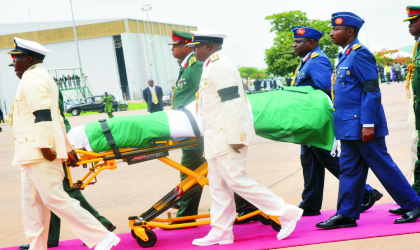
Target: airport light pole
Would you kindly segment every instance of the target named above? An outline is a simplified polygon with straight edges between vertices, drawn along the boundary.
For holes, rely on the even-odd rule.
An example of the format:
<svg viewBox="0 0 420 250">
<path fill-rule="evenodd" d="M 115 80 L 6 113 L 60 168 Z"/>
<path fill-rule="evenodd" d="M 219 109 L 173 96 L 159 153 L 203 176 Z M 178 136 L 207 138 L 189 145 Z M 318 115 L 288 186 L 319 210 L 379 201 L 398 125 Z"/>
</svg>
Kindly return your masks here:
<svg viewBox="0 0 420 250">
<path fill-rule="evenodd" d="M 76 28 L 74 17 L 72 2 L 72 0 L 69 0 L 70 2 L 71 11 L 73 24 L 73 27 L 75 39 L 77 52 L 78 56 L 79 64 L 80 69 L 81 79 L 83 79 L 82 66 L 81 61 L 79 48 L 78 44 L 78 40 Z"/>
<path fill-rule="evenodd" d="M 368 34 L 367 26 L 366 21 L 364 24 L 366 32 L 366 40 L 368 49 L 369 49 Z M 364 20 L 367 20 L 365 19 L 367 18 L 363 17 Z"/>
<path fill-rule="evenodd" d="M 148 14 L 149 9 L 150 10 L 152 10 L 152 7 L 150 3 L 147 5 L 143 5 L 141 9 L 142 11 L 146 11 L 147 19 L 149 30 L 149 36 L 152 47 L 152 54 L 154 63 L 154 67 L 157 80 L 157 81 L 160 85 L 163 84 L 159 82 L 159 77 L 157 69 L 157 65 L 155 53 L 155 48 L 154 43 L 155 41 L 153 33 L 153 27 L 151 26 Z"/>
<path fill-rule="evenodd" d="M 5 83 L 4 84 L 3 73 L 1 71 L 1 66 L 0 69 L 0 79 L 2 87 L 3 96 L 4 100 L 3 100 L 5 112 L 5 114 L 7 114 L 6 99 L 6 97 L 4 85 Z M 1 108 L 1 103 L 0 106 Z"/>
</svg>

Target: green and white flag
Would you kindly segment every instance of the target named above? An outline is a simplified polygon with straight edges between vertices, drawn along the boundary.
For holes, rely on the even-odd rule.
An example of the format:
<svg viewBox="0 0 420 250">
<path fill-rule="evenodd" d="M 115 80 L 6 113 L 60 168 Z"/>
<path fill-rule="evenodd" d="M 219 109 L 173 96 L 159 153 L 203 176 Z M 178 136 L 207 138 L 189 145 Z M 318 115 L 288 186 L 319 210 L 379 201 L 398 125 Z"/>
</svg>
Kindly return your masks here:
<svg viewBox="0 0 420 250">
<path fill-rule="evenodd" d="M 288 142 L 304 145 L 314 146 L 328 150 L 332 150 L 335 142 L 334 135 L 333 110 L 331 101 L 327 95 L 320 90 L 315 90 L 309 86 L 301 87 L 286 87 L 281 90 L 265 92 L 247 95 L 249 101 L 251 105 L 255 130 L 257 135 L 269 139 L 277 141 Z"/>
<path fill-rule="evenodd" d="M 333 113 L 330 100 L 326 94 L 319 90 L 315 90 L 311 87 L 292 87 L 279 90 L 247 95 L 249 107 L 252 113 L 256 134 L 272 140 L 319 147 L 328 150 L 332 150 L 334 145 Z M 195 137 L 190 121 L 184 112 L 175 110 L 132 116 L 115 117 L 106 121 L 118 148 L 143 148 L 151 146 L 150 141 L 153 137 L 161 139 L 185 137 Z M 93 122 L 86 125 L 73 128 L 69 133 L 69 141 L 77 148 L 85 148 L 90 151 L 101 152 L 111 150 L 103 133 L 102 128 L 99 122 Z M 195 117 L 202 136 L 202 127 L 197 115 L 195 101 L 186 107 Z"/>
</svg>

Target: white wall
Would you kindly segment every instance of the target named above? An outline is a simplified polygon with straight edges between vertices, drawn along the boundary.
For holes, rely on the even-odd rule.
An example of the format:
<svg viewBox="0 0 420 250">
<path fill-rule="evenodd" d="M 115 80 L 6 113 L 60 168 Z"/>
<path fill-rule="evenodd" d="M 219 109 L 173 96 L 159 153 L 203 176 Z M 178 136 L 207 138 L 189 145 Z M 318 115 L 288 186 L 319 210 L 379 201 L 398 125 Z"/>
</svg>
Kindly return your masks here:
<svg viewBox="0 0 420 250">
<path fill-rule="evenodd" d="M 141 67 L 142 62 L 139 56 L 140 53 L 139 48 L 137 45 L 137 38 L 136 34 L 132 33 L 122 33 L 121 38 L 126 69 L 127 78 L 129 87 L 130 95 L 131 99 L 142 99 L 142 77 L 143 73 Z"/>
<path fill-rule="evenodd" d="M 161 86 L 164 92 L 165 92 L 175 85 L 178 76 L 179 66 L 176 59 L 172 57 L 171 46 L 167 44 L 173 39 L 170 37 L 157 35 L 151 36 L 143 34 L 126 33 L 121 34 L 124 56 L 129 84 L 131 93 L 135 87 L 142 95 L 142 90 L 147 87 L 147 82 L 149 79 L 153 79 L 156 85 Z M 154 46 L 154 52 L 153 49 L 152 43 Z"/>
<path fill-rule="evenodd" d="M 83 72 L 88 78 L 91 87 L 91 91 L 93 95 L 104 93 L 106 91 L 121 99 L 122 95 L 119 79 L 112 36 L 94 38 L 79 40 L 79 46 L 81 57 Z M 44 61 L 44 65 L 47 69 L 58 68 L 62 68 L 79 67 L 79 63 L 75 43 L 74 41 L 63 42 L 43 45 L 53 53 L 48 54 Z M 0 78 L 1 84 L 4 84 L 8 114 L 10 114 L 13 101 L 19 82 L 14 72 L 13 67 L 6 67 L 13 59 L 6 53 L 11 49 L 2 49 L 0 52 L 0 70 L 2 74 L 2 78 Z M 73 74 L 73 72 L 67 71 L 59 71 L 59 76 Z M 65 90 L 63 94 L 68 97 L 71 93 Z M 71 98 L 75 98 L 75 94 Z M 1 93 L 2 99 L 3 94 Z M 0 92 L 2 92 L 1 87 Z"/>
</svg>

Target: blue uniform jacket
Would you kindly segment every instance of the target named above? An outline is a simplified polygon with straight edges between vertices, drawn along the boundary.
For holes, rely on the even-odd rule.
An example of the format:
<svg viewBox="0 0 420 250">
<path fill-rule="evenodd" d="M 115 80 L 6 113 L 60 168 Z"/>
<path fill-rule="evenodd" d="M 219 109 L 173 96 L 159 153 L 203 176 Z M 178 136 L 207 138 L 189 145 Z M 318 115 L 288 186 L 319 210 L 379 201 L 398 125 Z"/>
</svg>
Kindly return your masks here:
<svg viewBox="0 0 420 250">
<path fill-rule="evenodd" d="M 316 47 L 309 55 L 306 61 L 302 62 L 297 74 L 296 78 L 296 82 L 295 86 L 311 86 L 315 89 L 320 89 L 330 95 L 331 87 L 331 77 L 333 68 L 330 60 L 320 48 L 321 47 Z"/>
<path fill-rule="evenodd" d="M 334 88 L 335 97 L 334 104 L 334 123 L 336 140 L 362 140 L 361 132 L 363 124 L 374 124 L 375 137 L 382 137 L 388 135 L 388 131 L 386 119 L 381 101 L 381 94 L 378 81 L 378 73 L 375 59 L 372 53 L 356 39 L 355 39 L 339 59 L 337 67 L 337 79 Z"/>
</svg>

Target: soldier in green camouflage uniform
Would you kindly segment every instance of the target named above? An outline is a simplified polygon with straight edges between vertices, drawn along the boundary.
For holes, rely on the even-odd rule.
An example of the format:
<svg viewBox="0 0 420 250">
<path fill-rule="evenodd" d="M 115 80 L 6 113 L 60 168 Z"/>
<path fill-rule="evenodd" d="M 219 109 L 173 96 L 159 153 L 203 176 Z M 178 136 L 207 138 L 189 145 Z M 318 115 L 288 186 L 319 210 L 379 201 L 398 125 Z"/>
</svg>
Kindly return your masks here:
<svg viewBox="0 0 420 250">
<path fill-rule="evenodd" d="M 174 40 L 168 44 L 173 46 L 171 50 L 175 58 L 182 61 L 180 67 L 179 75 L 173 95 L 172 100 L 172 108 L 175 109 L 182 104 L 186 106 L 196 100 L 195 94 L 199 89 L 199 85 L 203 67 L 203 63 L 196 60 L 192 48 L 186 47 L 187 43 L 191 42 L 193 34 L 185 32 L 173 30 L 172 39 Z M 203 158 L 204 150 L 204 145 L 199 145 L 182 149 L 182 155 L 181 164 L 186 167 L 194 171 L 207 161 Z M 202 192 L 202 187 L 196 193 L 181 202 L 180 203 L 180 208 L 177 214 L 178 217 L 197 215 Z M 188 176 L 180 172 L 181 181 L 185 179 Z"/>
<path fill-rule="evenodd" d="M 420 101 L 420 49 L 418 45 L 419 40 L 417 40 L 413 54 L 413 64 L 408 66 L 408 72 L 407 80 L 412 79 L 412 85 L 414 101 L 414 111 L 416 120 L 415 122 L 416 130 L 420 130 L 420 109 L 419 105 Z M 409 32 L 418 39 L 420 35 L 420 6 L 407 6 L 406 11 L 407 9 L 408 18 L 403 21 L 410 21 L 409 28 Z M 414 175 L 414 183 L 412 186 L 419 196 L 420 194 L 420 140 L 417 145 L 417 156 L 418 158 L 415 164 Z"/>
</svg>

